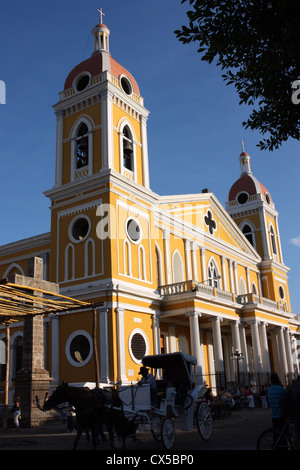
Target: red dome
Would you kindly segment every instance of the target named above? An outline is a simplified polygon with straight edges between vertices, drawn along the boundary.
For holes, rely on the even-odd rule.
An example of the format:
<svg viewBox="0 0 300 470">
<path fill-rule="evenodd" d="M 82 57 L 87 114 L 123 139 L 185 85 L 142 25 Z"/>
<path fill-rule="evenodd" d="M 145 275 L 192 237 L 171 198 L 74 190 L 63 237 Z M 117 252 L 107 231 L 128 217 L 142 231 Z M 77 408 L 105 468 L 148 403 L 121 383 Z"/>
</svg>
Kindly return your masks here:
<svg viewBox="0 0 300 470">
<path fill-rule="evenodd" d="M 74 79 L 83 72 L 89 72 L 92 77 L 102 73 L 103 69 L 102 60 L 102 56 L 101 52 L 96 54 L 92 55 L 89 59 L 85 60 L 72 69 L 67 78 L 65 82 L 64 89 L 65 90 L 72 87 Z M 139 88 L 133 76 L 122 66 L 117 62 L 109 55 L 110 67 L 110 71 L 113 76 L 119 78 L 121 74 L 127 76 L 130 80 L 132 84 L 134 93 L 139 94 Z"/>
<path fill-rule="evenodd" d="M 240 192 L 248 192 L 249 196 L 259 194 L 265 195 L 267 193 L 271 199 L 270 195 L 266 188 L 254 177 L 252 173 L 250 174 L 244 174 L 234 183 L 229 191 L 228 197 L 228 201 L 233 201 Z"/>
</svg>

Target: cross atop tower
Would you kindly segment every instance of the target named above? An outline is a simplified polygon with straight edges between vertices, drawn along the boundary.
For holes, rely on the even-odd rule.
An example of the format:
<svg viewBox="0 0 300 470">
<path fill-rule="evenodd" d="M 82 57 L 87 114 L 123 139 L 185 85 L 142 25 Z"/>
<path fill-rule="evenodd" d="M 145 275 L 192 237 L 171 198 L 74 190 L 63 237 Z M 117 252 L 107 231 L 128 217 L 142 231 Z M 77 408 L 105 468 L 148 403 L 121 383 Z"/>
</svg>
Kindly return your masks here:
<svg viewBox="0 0 300 470">
<path fill-rule="evenodd" d="M 102 12 L 102 8 L 96 10 L 99 12 L 100 18 L 100 24 L 103 24 L 103 16 L 104 16 L 106 15 Z"/>
</svg>

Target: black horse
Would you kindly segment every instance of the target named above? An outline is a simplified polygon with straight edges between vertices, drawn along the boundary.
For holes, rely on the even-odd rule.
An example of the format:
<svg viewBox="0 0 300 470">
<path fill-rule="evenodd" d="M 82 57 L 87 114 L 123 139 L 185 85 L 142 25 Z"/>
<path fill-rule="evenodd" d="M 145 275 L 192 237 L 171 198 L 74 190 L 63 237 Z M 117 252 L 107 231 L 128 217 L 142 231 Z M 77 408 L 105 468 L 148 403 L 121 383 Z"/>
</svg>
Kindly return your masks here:
<svg viewBox="0 0 300 470">
<path fill-rule="evenodd" d="M 122 410 L 122 403 L 115 390 L 110 391 L 105 389 L 90 389 L 86 387 L 73 387 L 64 382 L 58 386 L 48 400 L 44 403 L 43 410 L 46 411 L 60 404 L 67 402 L 75 408 L 77 420 L 77 433 L 73 445 L 74 451 L 77 447 L 78 443 L 83 431 L 87 428 L 91 429 L 93 447 L 96 448 L 96 425 L 105 425 L 108 430 L 112 447 L 115 447 L 116 440 L 121 442 L 122 448 L 125 448 L 125 443 L 126 435 L 132 433 L 132 426 L 125 416 Z"/>
</svg>

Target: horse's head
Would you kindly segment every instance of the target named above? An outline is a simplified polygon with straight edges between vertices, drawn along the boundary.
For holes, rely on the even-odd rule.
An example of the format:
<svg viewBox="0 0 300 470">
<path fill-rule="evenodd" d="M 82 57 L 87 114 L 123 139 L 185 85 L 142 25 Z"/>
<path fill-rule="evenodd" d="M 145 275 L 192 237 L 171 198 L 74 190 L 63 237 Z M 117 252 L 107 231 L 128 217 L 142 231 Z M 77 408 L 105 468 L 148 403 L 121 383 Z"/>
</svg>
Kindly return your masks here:
<svg viewBox="0 0 300 470">
<path fill-rule="evenodd" d="M 56 389 L 45 403 L 44 402 L 43 409 L 45 411 L 49 410 L 52 408 L 58 405 L 68 401 L 67 396 L 68 384 L 63 382 Z"/>
</svg>

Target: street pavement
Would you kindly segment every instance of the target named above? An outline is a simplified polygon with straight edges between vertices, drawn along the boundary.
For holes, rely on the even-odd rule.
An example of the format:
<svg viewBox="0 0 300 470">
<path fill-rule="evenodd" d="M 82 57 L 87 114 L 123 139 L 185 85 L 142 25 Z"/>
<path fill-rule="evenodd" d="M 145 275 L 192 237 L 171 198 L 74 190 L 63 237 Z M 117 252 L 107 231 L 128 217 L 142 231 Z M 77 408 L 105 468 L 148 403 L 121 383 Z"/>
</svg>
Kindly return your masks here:
<svg viewBox="0 0 300 470">
<path fill-rule="evenodd" d="M 240 409 L 232 411 L 231 414 L 213 421 L 213 431 L 210 440 L 206 441 L 202 440 L 196 429 L 188 432 L 183 432 L 176 426 L 175 444 L 171 452 L 181 454 L 187 454 L 200 451 L 215 450 L 249 451 L 256 450 L 256 442 L 259 435 L 264 429 L 271 427 L 271 410 L 258 408 L 252 410 L 245 408 Z M 14 429 L 0 430 L 0 451 L 13 451 L 17 450 L 30 451 L 47 451 L 72 450 L 75 433 L 66 433 L 66 424 L 60 423 L 56 424 L 49 424 L 39 427 Z M 127 439 L 126 444 L 127 454 L 137 455 L 145 451 L 149 453 L 169 453 L 163 447 L 162 442 L 154 440 L 150 432 L 137 432 L 137 440 Z M 105 455 L 118 455 L 117 451 L 111 451 L 109 441 L 98 443 L 96 450 L 104 451 Z M 78 451 L 93 450 L 92 444 L 88 441 L 84 433 L 78 445 Z"/>
</svg>

